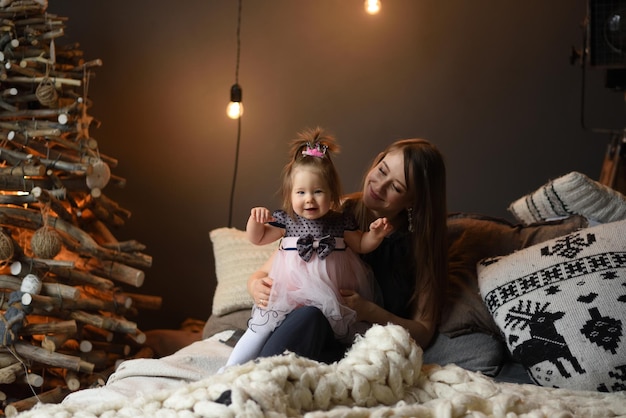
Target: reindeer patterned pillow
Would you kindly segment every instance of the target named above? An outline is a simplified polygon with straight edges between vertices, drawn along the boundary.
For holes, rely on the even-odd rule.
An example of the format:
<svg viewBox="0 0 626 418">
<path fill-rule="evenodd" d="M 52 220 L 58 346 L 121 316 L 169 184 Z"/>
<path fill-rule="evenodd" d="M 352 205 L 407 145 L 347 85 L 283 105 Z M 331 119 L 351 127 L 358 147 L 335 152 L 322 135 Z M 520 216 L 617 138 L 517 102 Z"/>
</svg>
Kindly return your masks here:
<svg viewBox="0 0 626 418">
<path fill-rule="evenodd" d="M 496 323 L 505 337 L 507 345 L 514 358 L 522 363 L 536 383 L 543 386 L 610 392 L 626 390 L 626 272 L 626 219 L 585 229 L 529 247 L 506 256 L 482 260 L 478 265 L 478 277 L 480 293 Z"/>
</svg>

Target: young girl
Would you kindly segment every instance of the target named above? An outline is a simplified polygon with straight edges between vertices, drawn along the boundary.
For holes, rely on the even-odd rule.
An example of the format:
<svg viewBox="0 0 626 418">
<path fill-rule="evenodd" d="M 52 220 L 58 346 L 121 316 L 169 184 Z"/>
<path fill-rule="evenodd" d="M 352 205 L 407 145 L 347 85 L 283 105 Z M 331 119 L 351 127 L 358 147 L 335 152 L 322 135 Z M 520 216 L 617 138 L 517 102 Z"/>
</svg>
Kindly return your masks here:
<svg viewBox="0 0 626 418">
<path fill-rule="evenodd" d="M 353 216 L 338 211 L 342 194 L 338 175 L 329 153 L 339 151 L 334 139 L 319 128 L 301 133 L 292 146 L 292 160 L 284 167 L 282 193 L 284 210 L 277 210 L 272 215 L 268 209 L 261 207 L 252 208 L 245 232 L 252 243 L 262 245 L 282 238 L 279 248 L 265 264 L 273 283 L 269 299 L 255 301 L 247 330 L 236 345 L 226 365 L 240 364 L 256 357 L 270 334 L 293 309 L 304 305 L 317 307 L 322 311 L 330 323 L 337 338 L 350 339 L 355 331 L 356 313 L 344 304 L 339 289 L 350 289 L 373 301 L 376 295 L 373 276 L 368 268 L 355 253 L 366 253 L 374 250 L 393 229 L 384 217 L 371 222 L 369 232 L 361 232 Z"/>
</svg>

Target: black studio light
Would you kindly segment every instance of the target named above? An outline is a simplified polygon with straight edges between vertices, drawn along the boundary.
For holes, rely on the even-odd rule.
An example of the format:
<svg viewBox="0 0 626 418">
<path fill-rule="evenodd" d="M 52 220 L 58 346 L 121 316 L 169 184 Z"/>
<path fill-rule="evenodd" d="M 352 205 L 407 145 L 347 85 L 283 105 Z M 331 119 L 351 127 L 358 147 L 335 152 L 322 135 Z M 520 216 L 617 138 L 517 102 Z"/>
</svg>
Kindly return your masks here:
<svg viewBox="0 0 626 418">
<path fill-rule="evenodd" d="M 626 68 L 626 1 L 622 0 L 589 0 L 589 35 L 590 65 L 598 67 L 609 68 Z"/>
</svg>

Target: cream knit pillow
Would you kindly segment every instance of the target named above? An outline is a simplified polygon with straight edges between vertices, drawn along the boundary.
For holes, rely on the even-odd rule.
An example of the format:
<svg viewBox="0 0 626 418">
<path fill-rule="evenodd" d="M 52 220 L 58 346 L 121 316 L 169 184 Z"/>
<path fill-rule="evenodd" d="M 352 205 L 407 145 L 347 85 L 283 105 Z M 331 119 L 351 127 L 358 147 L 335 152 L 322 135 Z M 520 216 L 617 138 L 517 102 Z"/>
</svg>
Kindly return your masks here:
<svg viewBox="0 0 626 418">
<path fill-rule="evenodd" d="M 508 349 L 516 360 L 522 363 L 538 385 L 579 390 L 592 390 L 604 392 L 616 392 L 626 390 L 626 259 L 626 219 L 588 228 L 531 246 L 503 257 L 482 260 L 477 267 L 480 294 L 505 338 Z"/>
<path fill-rule="evenodd" d="M 219 228 L 209 232 L 213 247 L 217 284 L 213 300 L 212 311 L 214 315 L 221 316 L 235 311 L 252 307 L 253 301 L 247 290 L 247 280 L 251 274 L 263 265 L 277 247 L 279 241 L 263 246 L 258 246 L 249 242 L 244 232 L 235 228 Z"/>
<path fill-rule="evenodd" d="M 581 173 L 573 171 L 568 174 L 551 181 L 541 187 L 534 192 L 522 197 L 511 204 L 508 209 L 518 221 L 526 225 L 554 218 L 578 214 L 583 216 L 590 220 L 602 223 L 606 223 L 626 219 L 626 197 L 620 193 L 598 182 L 593 180 Z"/>
</svg>

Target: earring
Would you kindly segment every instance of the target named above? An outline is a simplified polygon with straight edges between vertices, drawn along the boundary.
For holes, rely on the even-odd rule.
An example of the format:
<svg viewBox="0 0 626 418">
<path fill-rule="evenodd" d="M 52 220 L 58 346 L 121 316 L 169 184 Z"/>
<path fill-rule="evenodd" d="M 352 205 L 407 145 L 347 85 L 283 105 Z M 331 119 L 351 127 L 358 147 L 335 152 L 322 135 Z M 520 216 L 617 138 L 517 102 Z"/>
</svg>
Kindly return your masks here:
<svg viewBox="0 0 626 418">
<path fill-rule="evenodd" d="M 414 208 L 410 207 L 408 209 L 407 207 L 408 225 L 408 231 L 410 232 L 414 232 L 413 223 L 413 209 Z"/>
</svg>

